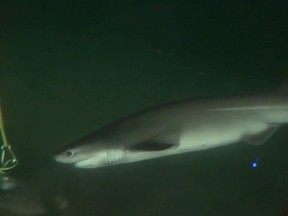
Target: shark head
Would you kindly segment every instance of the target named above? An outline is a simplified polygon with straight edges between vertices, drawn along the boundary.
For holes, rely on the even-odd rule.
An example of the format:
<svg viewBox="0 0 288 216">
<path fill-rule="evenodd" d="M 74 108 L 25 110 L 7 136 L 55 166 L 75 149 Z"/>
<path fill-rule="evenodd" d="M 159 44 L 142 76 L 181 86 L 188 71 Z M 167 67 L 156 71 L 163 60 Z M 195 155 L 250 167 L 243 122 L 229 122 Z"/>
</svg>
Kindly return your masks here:
<svg viewBox="0 0 288 216">
<path fill-rule="evenodd" d="M 105 148 L 101 146 L 89 145 L 78 145 L 80 146 L 75 146 L 67 147 L 59 151 L 55 154 L 54 158 L 57 162 L 70 164 L 74 164 L 75 167 L 80 168 L 94 168 L 101 167 L 117 163 L 124 159 L 125 153 L 125 151 L 121 149 L 111 148 Z"/>
<path fill-rule="evenodd" d="M 76 147 L 68 147 L 63 149 L 62 149 L 55 154 L 54 158 L 57 162 L 64 163 L 74 164 L 88 159 L 94 156 L 93 155 L 93 154 L 84 148 Z"/>
</svg>

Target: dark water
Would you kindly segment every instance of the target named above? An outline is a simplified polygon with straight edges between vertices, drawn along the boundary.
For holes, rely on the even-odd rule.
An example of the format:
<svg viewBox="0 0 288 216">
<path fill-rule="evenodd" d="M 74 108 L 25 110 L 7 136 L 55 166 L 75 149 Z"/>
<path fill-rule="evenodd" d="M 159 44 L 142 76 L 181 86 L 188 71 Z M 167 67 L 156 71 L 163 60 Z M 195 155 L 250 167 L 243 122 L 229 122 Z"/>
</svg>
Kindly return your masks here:
<svg viewBox="0 0 288 216">
<path fill-rule="evenodd" d="M 263 146 L 257 148 L 240 143 L 222 148 L 120 166 L 91 170 L 81 170 L 55 163 L 51 156 L 58 148 L 116 119 L 150 106 L 166 102 L 195 96 L 240 94 L 250 92 L 271 91 L 287 79 L 288 33 L 288 5 L 287 1 L 179 1 L 174 0 L 166 1 L 124 1 L 10 1 L 0 1 L 0 93 L 8 139 L 20 161 L 20 165 L 8 174 L 37 188 L 48 207 L 47 215 L 81 215 L 130 216 L 219 215 L 260 216 L 283 215 L 288 208 L 287 127 L 283 127 Z M 49 202 L 60 196 L 68 202 L 68 207 L 57 213 Z M 257 157 L 261 158 L 258 169 L 252 169 L 251 163 Z M 11 203 L 13 209 L 20 203 Z"/>
</svg>

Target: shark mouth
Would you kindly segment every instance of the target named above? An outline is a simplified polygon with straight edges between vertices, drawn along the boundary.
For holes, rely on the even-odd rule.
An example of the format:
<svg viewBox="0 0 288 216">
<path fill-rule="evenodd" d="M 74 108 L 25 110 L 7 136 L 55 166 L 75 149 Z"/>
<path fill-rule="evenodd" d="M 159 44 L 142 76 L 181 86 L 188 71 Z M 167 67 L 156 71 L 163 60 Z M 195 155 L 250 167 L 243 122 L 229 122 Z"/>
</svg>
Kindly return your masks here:
<svg viewBox="0 0 288 216">
<path fill-rule="evenodd" d="M 74 164 L 75 167 L 80 168 L 94 168 L 101 167 L 109 165 L 116 164 L 120 163 L 125 157 L 125 151 L 122 149 L 109 149 L 109 150 L 98 152 L 94 154 L 90 157 L 87 159 L 79 161 Z"/>
</svg>

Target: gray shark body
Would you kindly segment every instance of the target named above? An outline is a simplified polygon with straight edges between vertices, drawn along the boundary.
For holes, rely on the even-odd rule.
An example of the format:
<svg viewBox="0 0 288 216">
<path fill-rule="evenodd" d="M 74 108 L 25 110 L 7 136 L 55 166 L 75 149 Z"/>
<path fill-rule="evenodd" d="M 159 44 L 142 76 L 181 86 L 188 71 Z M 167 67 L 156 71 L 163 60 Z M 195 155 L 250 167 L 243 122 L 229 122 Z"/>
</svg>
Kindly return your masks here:
<svg viewBox="0 0 288 216">
<path fill-rule="evenodd" d="M 192 99 L 168 104 L 148 109 L 119 120 L 63 148 L 55 155 L 55 159 L 59 162 L 66 163 L 72 163 L 75 167 L 82 168 L 93 168 L 117 164 L 134 162 L 176 154 L 187 152 L 202 150 L 235 143 L 242 141 L 252 144 L 259 145 L 263 144 L 276 130 L 280 126 L 288 122 L 288 101 L 284 95 L 259 95 L 257 96 L 235 97 L 204 99 Z"/>
</svg>

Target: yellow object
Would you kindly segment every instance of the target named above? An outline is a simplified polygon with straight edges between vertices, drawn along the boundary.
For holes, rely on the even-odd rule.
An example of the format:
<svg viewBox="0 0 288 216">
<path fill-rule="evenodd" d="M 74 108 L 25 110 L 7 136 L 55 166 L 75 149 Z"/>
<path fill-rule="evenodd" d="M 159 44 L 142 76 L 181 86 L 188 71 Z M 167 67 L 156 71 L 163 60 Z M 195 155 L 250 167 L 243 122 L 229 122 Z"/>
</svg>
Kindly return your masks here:
<svg viewBox="0 0 288 216">
<path fill-rule="evenodd" d="M 12 150 L 10 145 L 8 144 L 5 132 L 3 120 L 1 108 L 0 106 L 0 132 L 2 140 L 2 143 L 0 151 L 1 160 L 0 163 L 0 173 L 3 173 L 3 171 L 12 169 L 13 168 L 18 165 L 18 161 L 15 156 Z"/>
</svg>

